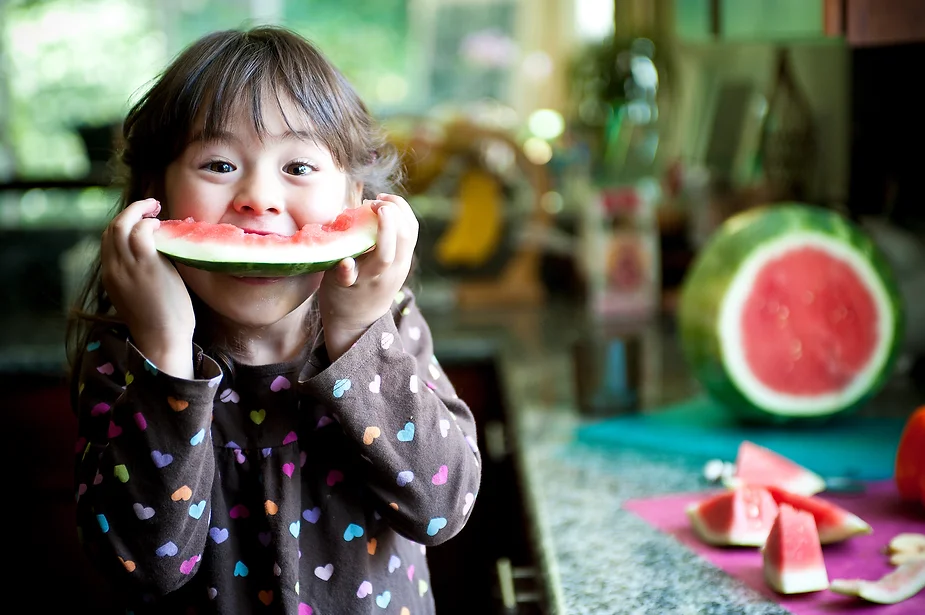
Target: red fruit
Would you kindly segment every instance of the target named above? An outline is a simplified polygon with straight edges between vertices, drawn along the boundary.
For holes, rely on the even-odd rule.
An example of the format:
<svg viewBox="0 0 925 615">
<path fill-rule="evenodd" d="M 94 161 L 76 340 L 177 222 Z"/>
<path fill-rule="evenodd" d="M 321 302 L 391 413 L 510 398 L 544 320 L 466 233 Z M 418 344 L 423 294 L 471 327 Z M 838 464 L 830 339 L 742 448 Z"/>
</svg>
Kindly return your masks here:
<svg viewBox="0 0 925 615">
<path fill-rule="evenodd" d="M 731 487 L 744 484 L 755 486 L 777 486 L 790 492 L 809 496 L 825 490 L 825 480 L 817 474 L 787 458 L 769 449 L 745 440 L 740 443 L 736 458 L 734 475 L 724 481 L 726 485 Z"/>
<path fill-rule="evenodd" d="M 904 500 L 925 502 L 925 457 L 925 406 L 921 406 L 910 416 L 905 425 L 898 445 L 895 463 L 895 481 L 900 497 Z"/>
<path fill-rule="evenodd" d="M 686 510 L 694 531 L 704 542 L 719 546 L 754 546 L 759 547 L 764 544 L 777 513 L 778 506 L 767 490 L 760 487 L 745 486 L 711 496 L 699 502 L 690 504 Z"/>
<path fill-rule="evenodd" d="M 779 487 L 768 486 L 767 489 L 778 505 L 788 504 L 797 509 L 811 513 L 815 522 L 821 544 L 828 544 L 844 540 L 856 535 L 872 533 L 872 528 L 868 523 L 856 515 L 818 496 L 806 496 L 789 492 Z"/>
<path fill-rule="evenodd" d="M 796 509 L 788 504 L 781 504 L 774 524 L 762 549 L 764 577 L 769 586 L 780 594 L 790 594 L 820 591 L 828 588 L 829 583 L 821 545 L 812 513 Z"/>
</svg>

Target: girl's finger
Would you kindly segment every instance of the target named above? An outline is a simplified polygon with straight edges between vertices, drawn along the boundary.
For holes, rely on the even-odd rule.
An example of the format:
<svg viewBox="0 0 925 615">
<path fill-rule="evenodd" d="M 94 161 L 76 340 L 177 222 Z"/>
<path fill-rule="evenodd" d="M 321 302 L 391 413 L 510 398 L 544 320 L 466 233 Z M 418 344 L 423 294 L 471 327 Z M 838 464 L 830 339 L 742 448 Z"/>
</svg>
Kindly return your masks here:
<svg viewBox="0 0 925 615">
<path fill-rule="evenodd" d="M 392 205 L 388 205 L 378 208 L 378 237 L 375 249 L 364 262 L 364 273 L 372 277 L 380 275 L 391 265 L 395 258 L 397 239 L 397 221 L 396 208 Z"/>
<path fill-rule="evenodd" d="M 154 232 L 160 225 L 160 220 L 155 217 L 145 217 L 135 224 L 129 235 L 129 248 L 134 258 L 137 259 L 156 253 L 154 238 Z"/>
<path fill-rule="evenodd" d="M 333 271 L 336 283 L 343 287 L 348 287 L 352 286 L 356 283 L 358 276 L 358 270 L 356 262 L 353 258 L 345 258 L 336 265 Z"/>
<path fill-rule="evenodd" d="M 136 201 L 123 210 L 109 225 L 109 234 L 112 242 L 113 256 L 129 259 L 133 257 L 129 237 L 137 223 L 144 218 L 157 214 L 160 210 L 160 204 L 154 199 L 146 199 L 141 201 Z"/>
</svg>

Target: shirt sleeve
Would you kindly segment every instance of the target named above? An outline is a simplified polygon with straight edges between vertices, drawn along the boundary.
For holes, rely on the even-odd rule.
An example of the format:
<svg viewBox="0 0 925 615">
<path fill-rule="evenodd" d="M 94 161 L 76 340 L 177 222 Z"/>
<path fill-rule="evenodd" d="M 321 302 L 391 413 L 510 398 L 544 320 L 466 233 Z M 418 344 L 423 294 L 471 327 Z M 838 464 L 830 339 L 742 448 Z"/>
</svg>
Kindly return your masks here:
<svg viewBox="0 0 925 615">
<path fill-rule="evenodd" d="M 78 526 L 86 551 L 105 570 L 119 571 L 121 578 L 145 592 L 162 595 L 183 585 L 196 570 L 204 548 L 210 515 L 210 496 L 214 474 L 214 457 L 211 450 L 210 426 L 214 395 L 223 374 L 217 364 L 194 346 L 195 380 L 184 380 L 167 375 L 145 358 L 126 336 L 113 329 L 99 329 L 91 336 L 79 367 L 75 409 L 78 419 L 75 474 Z"/>
<path fill-rule="evenodd" d="M 375 322 L 347 352 L 319 373 L 301 384 L 329 406 L 349 438 L 354 441 L 366 463 L 364 480 L 380 504 L 380 512 L 396 531 L 410 539 L 425 545 L 439 544 L 453 537 L 463 528 L 471 513 L 481 479 L 481 458 L 476 438 L 475 420 L 467 404 L 459 398 L 433 353 L 431 333 L 409 290 L 405 289 L 396 298 L 392 311 Z"/>
</svg>

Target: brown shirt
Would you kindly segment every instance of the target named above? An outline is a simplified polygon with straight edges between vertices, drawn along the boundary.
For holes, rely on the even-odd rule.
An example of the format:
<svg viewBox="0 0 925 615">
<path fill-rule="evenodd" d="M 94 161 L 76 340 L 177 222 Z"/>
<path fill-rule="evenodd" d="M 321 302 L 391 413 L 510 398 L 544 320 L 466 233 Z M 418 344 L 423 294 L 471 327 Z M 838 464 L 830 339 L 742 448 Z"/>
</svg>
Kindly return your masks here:
<svg viewBox="0 0 925 615">
<path fill-rule="evenodd" d="M 79 371 L 77 412 L 79 421 L 76 476 L 79 524 L 86 549 L 126 592 L 134 613 L 287 613 L 295 615 L 343 613 L 390 613 L 416 615 L 435 612 L 424 549 L 455 536 L 469 518 L 482 475 L 473 417 L 467 405 L 457 397 L 434 355 L 430 332 L 408 289 L 397 296 L 392 312 L 379 319 L 346 354 L 327 366 L 323 350 L 289 363 L 261 366 L 232 365 L 225 375 L 215 361 L 195 347 L 196 379 L 182 380 L 158 371 L 118 328 L 99 328 L 91 337 Z"/>
</svg>

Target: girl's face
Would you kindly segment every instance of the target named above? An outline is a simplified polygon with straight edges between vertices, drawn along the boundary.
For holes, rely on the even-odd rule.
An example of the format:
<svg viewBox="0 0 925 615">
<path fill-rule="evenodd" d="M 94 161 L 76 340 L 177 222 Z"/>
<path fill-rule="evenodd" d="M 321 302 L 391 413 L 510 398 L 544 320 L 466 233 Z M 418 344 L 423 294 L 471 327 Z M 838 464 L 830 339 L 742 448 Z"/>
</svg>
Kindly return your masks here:
<svg viewBox="0 0 925 615">
<path fill-rule="evenodd" d="M 283 101 L 282 111 L 274 99 L 267 99 L 262 106 L 265 134 L 262 140 L 256 132 L 248 110 L 237 113 L 218 140 L 206 141 L 195 135 L 183 153 L 166 169 L 163 200 L 170 217 L 176 219 L 191 217 L 198 221 L 232 224 L 250 232 L 292 235 L 306 223 L 328 223 L 346 208 L 359 204 L 361 189 L 338 167 L 326 147 L 312 141 L 293 119 L 300 117 L 294 106 Z M 190 289 L 215 312 L 235 323 L 249 327 L 272 325 L 303 304 L 320 283 L 320 274 L 280 278 L 244 278 L 198 270 L 178 264 L 177 268 Z M 288 117 L 293 129 L 286 124 Z"/>
</svg>

